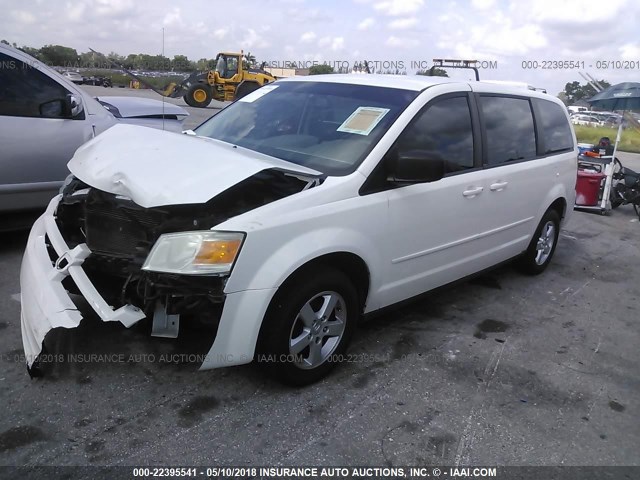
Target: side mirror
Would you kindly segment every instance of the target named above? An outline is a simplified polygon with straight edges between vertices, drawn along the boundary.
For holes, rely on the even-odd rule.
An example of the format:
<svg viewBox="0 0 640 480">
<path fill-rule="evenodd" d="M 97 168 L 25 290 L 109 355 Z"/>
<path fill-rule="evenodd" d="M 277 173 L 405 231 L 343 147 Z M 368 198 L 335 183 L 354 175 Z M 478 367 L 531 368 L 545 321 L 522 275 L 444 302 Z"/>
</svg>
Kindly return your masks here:
<svg viewBox="0 0 640 480">
<path fill-rule="evenodd" d="M 81 97 L 76 96 L 72 94 L 68 94 L 66 97 L 67 101 L 67 106 L 69 114 L 71 118 L 75 118 L 82 113 L 84 109 L 83 106 Z"/>
<path fill-rule="evenodd" d="M 46 118 L 62 118 L 66 117 L 66 103 L 65 99 L 56 99 L 39 104 L 39 110 L 40 116 Z"/>
<path fill-rule="evenodd" d="M 397 183 L 406 183 L 408 184 L 433 182 L 442 179 L 445 173 L 445 161 L 429 152 L 415 150 L 402 152 L 390 158 L 388 173 L 389 171 L 388 180 Z"/>
</svg>

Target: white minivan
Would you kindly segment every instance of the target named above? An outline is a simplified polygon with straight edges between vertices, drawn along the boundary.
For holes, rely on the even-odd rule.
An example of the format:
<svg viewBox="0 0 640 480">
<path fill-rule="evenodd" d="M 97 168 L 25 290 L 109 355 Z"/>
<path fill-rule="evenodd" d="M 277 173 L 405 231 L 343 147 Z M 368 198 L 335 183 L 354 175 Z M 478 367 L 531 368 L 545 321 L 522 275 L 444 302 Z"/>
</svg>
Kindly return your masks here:
<svg viewBox="0 0 640 480">
<path fill-rule="evenodd" d="M 342 360 L 359 318 L 512 259 L 527 273 L 540 274 L 552 259 L 561 224 L 573 212 L 578 150 L 566 108 L 557 98 L 536 91 L 487 83 L 453 81 L 442 77 L 357 75 L 327 75 L 284 79 L 262 88 L 233 103 L 186 136 L 119 124 L 78 149 L 68 166 L 72 174 L 31 230 L 21 270 L 22 332 L 29 369 L 33 371 L 47 331 L 57 327 L 76 328 L 83 317 L 69 295 L 80 294 L 103 321 L 118 321 L 128 327 L 148 317 L 153 336 L 178 337 L 181 324 L 200 318 L 210 322 L 215 339 L 201 370 L 255 361 L 284 382 L 300 385 L 319 380 Z"/>
</svg>

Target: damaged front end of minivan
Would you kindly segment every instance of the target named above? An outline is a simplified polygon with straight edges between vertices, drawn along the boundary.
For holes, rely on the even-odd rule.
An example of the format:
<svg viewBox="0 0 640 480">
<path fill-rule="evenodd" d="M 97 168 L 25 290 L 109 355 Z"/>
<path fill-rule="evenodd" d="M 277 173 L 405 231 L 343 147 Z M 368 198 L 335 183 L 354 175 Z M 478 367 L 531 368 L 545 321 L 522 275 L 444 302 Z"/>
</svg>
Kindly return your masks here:
<svg viewBox="0 0 640 480">
<path fill-rule="evenodd" d="M 58 196 L 52 200 L 46 212 L 34 225 L 28 241 L 21 272 L 22 331 L 28 369 L 34 374 L 46 333 L 56 327 L 73 328 L 79 326 L 82 316 L 69 294 L 81 295 L 103 321 L 119 321 L 128 328 L 144 318 L 152 319 L 152 335 L 173 338 L 178 336 L 181 321 L 193 319 L 211 326 L 214 336 L 225 314 L 231 319 L 237 312 L 225 311 L 225 285 L 244 241 L 246 232 L 215 231 L 214 227 L 229 219 L 317 185 L 322 180 L 308 171 L 290 171 L 251 159 L 242 159 L 242 153 L 227 150 L 228 161 L 237 161 L 237 170 L 246 167 L 243 179 L 230 185 L 239 176 L 235 170 L 233 180 L 225 181 L 220 174 L 215 180 L 197 186 L 191 180 L 190 189 L 208 189 L 212 197 L 203 203 L 172 203 L 185 195 L 165 192 L 163 196 L 145 187 L 144 170 L 145 159 L 138 158 L 135 168 L 114 167 L 113 162 L 100 160 L 115 154 L 97 145 L 80 148 L 69 167 L 77 176 L 71 175 Z M 150 134 L 157 141 L 171 135 L 170 143 L 188 142 L 201 147 L 203 140 L 159 132 Z M 219 144 L 209 154 L 225 154 Z M 182 162 L 184 174 L 189 175 L 189 162 Z M 109 178 L 114 186 L 107 192 L 105 178 Z M 222 366 L 212 359 L 205 368 Z M 231 360 L 230 364 L 245 363 L 251 359 Z M 94 172 L 99 172 L 101 181 L 94 183 Z M 82 168 L 90 160 L 91 169 Z M 146 137 L 150 132 L 135 131 Z"/>
</svg>

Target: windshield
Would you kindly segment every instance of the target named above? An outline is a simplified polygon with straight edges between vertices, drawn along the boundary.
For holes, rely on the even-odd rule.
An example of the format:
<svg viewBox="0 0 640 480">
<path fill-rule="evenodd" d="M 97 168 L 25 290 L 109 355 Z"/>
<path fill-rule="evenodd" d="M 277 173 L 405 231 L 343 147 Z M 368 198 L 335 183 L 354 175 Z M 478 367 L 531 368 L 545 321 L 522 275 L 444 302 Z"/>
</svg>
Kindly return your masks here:
<svg viewBox="0 0 640 480">
<path fill-rule="evenodd" d="M 398 116 L 420 92 L 371 86 L 306 81 L 302 82 L 283 82 L 265 86 L 230 105 L 196 129 L 198 135 L 217 139 L 320 171 L 329 175 L 344 175 L 352 172 L 371 150 Z"/>
</svg>

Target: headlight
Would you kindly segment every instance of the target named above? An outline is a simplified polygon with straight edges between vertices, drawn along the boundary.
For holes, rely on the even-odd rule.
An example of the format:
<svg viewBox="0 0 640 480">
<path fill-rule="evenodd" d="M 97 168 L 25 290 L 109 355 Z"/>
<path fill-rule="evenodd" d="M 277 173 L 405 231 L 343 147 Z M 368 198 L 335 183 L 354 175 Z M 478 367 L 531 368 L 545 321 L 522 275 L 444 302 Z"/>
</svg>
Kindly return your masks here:
<svg viewBox="0 0 640 480">
<path fill-rule="evenodd" d="M 197 231 L 166 234 L 161 235 L 153 247 L 142 268 L 143 270 L 159 272 L 186 274 L 224 274 L 230 272 L 243 242 L 245 233 L 234 232 Z"/>
</svg>

